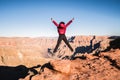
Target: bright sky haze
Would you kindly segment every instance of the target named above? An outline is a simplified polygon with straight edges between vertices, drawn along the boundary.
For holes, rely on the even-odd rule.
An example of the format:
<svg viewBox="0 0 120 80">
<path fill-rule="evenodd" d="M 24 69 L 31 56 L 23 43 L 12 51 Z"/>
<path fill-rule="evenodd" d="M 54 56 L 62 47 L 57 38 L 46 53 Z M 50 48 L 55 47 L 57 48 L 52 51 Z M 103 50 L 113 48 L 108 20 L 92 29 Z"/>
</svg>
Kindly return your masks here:
<svg viewBox="0 0 120 80">
<path fill-rule="evenodd" d="M 66 33 L 67 36 L 82 35 L 109 35 L 114 36 L 112 35 L 120 36 L 120 0 L 0 0 L 0 37 L 45 37 L 54 37 L 58 36 L 57 29 L 55 25 L 51 22 L 51 18 L 52 18 L 57 22 L 63 21 L 66 23 L 74 17 L 74 21 L 68 26 Z"/>
</svg>

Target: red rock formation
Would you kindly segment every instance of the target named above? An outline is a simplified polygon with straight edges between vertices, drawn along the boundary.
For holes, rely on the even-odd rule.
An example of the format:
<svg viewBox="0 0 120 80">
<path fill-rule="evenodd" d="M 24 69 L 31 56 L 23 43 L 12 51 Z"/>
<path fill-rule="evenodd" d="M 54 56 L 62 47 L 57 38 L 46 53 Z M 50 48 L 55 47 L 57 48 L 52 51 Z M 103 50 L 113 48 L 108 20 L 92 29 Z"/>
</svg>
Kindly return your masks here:
<svg viewBox="0 0 120 80">
<path fill-rule="evenodd" d="M 113 44 L 112 46 L 116 48 L 108 47 L 110 46 L 109 42 L 112 40 L 107 37 L 108 36 L 76 36 L 74 40 L 71 42 L 70 43 L 74 49 L 74 50 L 73 54 L 66 45 L 62 42 L 57 52 L 54 57 L 49 57 L 48 54 L 48 48 L 54 49 L 55 45 L 56 45 L 57 39 L 55 38 L 0 38 L 0 65 L 11 66 L 24 65 L 28 67 L 30 67 L 35 66 L 39 64 L 43 65 L 43 72 L 40 73 L 42 74 L 37 74 L 37 76 L 33 69 L 33 71 L 31 70 L 29 71 L 30 75 L 29 75 L 25 78 L 19 80 L 29 80 L 31 75 L 35 75 L 34 74 L 36 75 L 32 77 L 31 76 L 32 80 L 120 80 L 120 49 L 115 47 Z M 36 71 L 40 71 L 40 68 L 37 68 Z M 48 67 L 52 67 L 52 69 L 50 68 Z M 48 63 L 49 61 L 49 65 Z"/>
<path fill-rule="evenodd" d="M 100 55 L 102 56 L 91 58 L 87 57 L 87 58 L 83 60 L 84 59 L 78 59 L 80 58 L 73 60 L 54 60 L 50 61 L 50 64 L 53 66 L 54 70 L 53 70 L 46 68 L 44 70 L 44 72 L 43 72 L 39 75 L 34 76 L 32 79 L 33 80 L 65 80 L 63 79 L 68 80 L 115 80 L 113 79 L 118 80 L 120 79 L 120 68 L 118 68 L 114 65 L 110 65 L 113 63 L 111 61 L 106 58 L 104 54 L 105 54 L 106 53 L 101 53 L 104 55 Z M 115 64 L 120 67 L 118 64 L 120 63 Z M 106 54 L 109 53 L 108 51 Z M 120 51 L 120 50 L 116 50 L 119 51 Z M 90 56 L 92 57 L 92 55 Z"/>
</svg>

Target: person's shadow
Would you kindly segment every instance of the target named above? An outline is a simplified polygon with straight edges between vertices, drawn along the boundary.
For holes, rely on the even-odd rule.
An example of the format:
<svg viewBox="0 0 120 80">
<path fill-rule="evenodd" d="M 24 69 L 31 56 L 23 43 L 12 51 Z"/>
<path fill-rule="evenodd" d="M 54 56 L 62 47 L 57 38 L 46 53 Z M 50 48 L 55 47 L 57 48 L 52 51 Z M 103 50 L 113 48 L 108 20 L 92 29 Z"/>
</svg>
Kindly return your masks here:
<svg viewBox="0 0 120 80">
<path fill-rule="evenodd" d="M 75 55 L 79 53 L 80 54 L 88 53 L 88 54 L 93 52 L 95 50 L 100 47 L 100 45 L 101 41 L 100 41 L 97 43 L 93 45 L 93 41 L 95 38 L 95 36 L 93 36 L 93 37 L 90 41 L 90 45 L 88 46 L 80 46 L 75 48 L 75 52 L 74 53 L 71 57 L 71 58 L 75 58 Z"/>
<path fill-rule="evenodd" d="M 21 78 L 25 78 L 28 74 L 29 76 L 29 71 L 33 72 L 33 75 L 31 75 L 29 80 L 31 80 L 31 78 L 35 75 L 39 73 L 33 68 L 41 67 L 40 66 L 36 66 L 29 68 L 27 68 L 27 67 L 23 65 L 20 65 L 15 67 L 9 66 L 0 66 L 0 80 L 19 80 Z"/>
</svg>

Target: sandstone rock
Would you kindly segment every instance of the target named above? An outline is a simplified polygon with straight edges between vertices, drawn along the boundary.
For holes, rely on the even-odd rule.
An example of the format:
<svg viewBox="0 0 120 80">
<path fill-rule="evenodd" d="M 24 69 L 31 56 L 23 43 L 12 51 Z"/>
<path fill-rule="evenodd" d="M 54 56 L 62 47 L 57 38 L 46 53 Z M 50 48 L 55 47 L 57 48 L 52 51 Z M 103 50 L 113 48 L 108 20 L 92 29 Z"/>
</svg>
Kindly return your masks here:
<svg viewBox="0 0 120 80">
<path fill-rule="evenodd" d="M 114 45 L 118 44 L 115 42 L 110 49 L 107 48 L 111 46 L 110 44 L 109 44 L 111 40 L 108 36 L 75 36 L 74 40 L 71 42 L 70 43 L 73 48 L 74 48 L 74 52 L 71 52 L 68 47 L 67 47 L 63 41 L 62 42 L 57 52 L 54 57 L 49 57 L 48 54 L 48 48 L 53 49 L 54 49 L 55 46 L 57 41 L 57 38 L 27 38 L 29 37 L 23 38 L 4 38 L 6 37 L 0 38 L 0 65 L 11 66 L 24 65 L 28 67 L 31 67 L 40 64 L 42 65 L 48 63 L 48 61 L 53 68 L 53 69 L 46 67 L 45 67 L 43 72 L 32 77 L 32 80 L 116 80 L 114 79 L 119 80 L 120 78 L 120 49 L 115 47 Z M 20 80 L 29 80 L 30 76 L 29 74 L 26 78 Z M 66 56 L 66 60 L 61 60 L 64 59 L 65 59 Z M 39 71 L 39 67 L 38 70 L 36 71 Z M 71 57 L 72 55 L 73 59 Z"/>
<path fill-rule="evenodd" d="M 69 60 L 61 60 L 63 61 L 59 60 L 54 60 L 50 62 L 54 69 L 62 73 L 66 73 L 66 74 L 70 73 L 71 65 L 71 61 Z"/>
</svg>

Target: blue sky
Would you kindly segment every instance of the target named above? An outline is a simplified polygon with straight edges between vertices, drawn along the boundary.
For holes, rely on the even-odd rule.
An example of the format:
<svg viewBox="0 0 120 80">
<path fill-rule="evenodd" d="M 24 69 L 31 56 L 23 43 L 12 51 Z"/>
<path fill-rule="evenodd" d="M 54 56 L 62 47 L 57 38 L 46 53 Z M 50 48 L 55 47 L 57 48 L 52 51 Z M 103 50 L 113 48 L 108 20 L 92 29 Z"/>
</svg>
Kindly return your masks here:
<svg viewBox="0 0 120 80">
<path fill-rule="evenodd" d="M 63 21 L 66 23 L 74 17 L 75 20 L 73 22 L 67 29 L 66 35 L 68 36 L 81 35 L 115 35 L 120 36 L 120 0 L 0 0 L 0 37 L 44 37 L 44 36 L 51 37 L 58 36 L 57 29 L 51 21 L 50 19 L 52 18 L 58 22 Z"/>
</svg>

